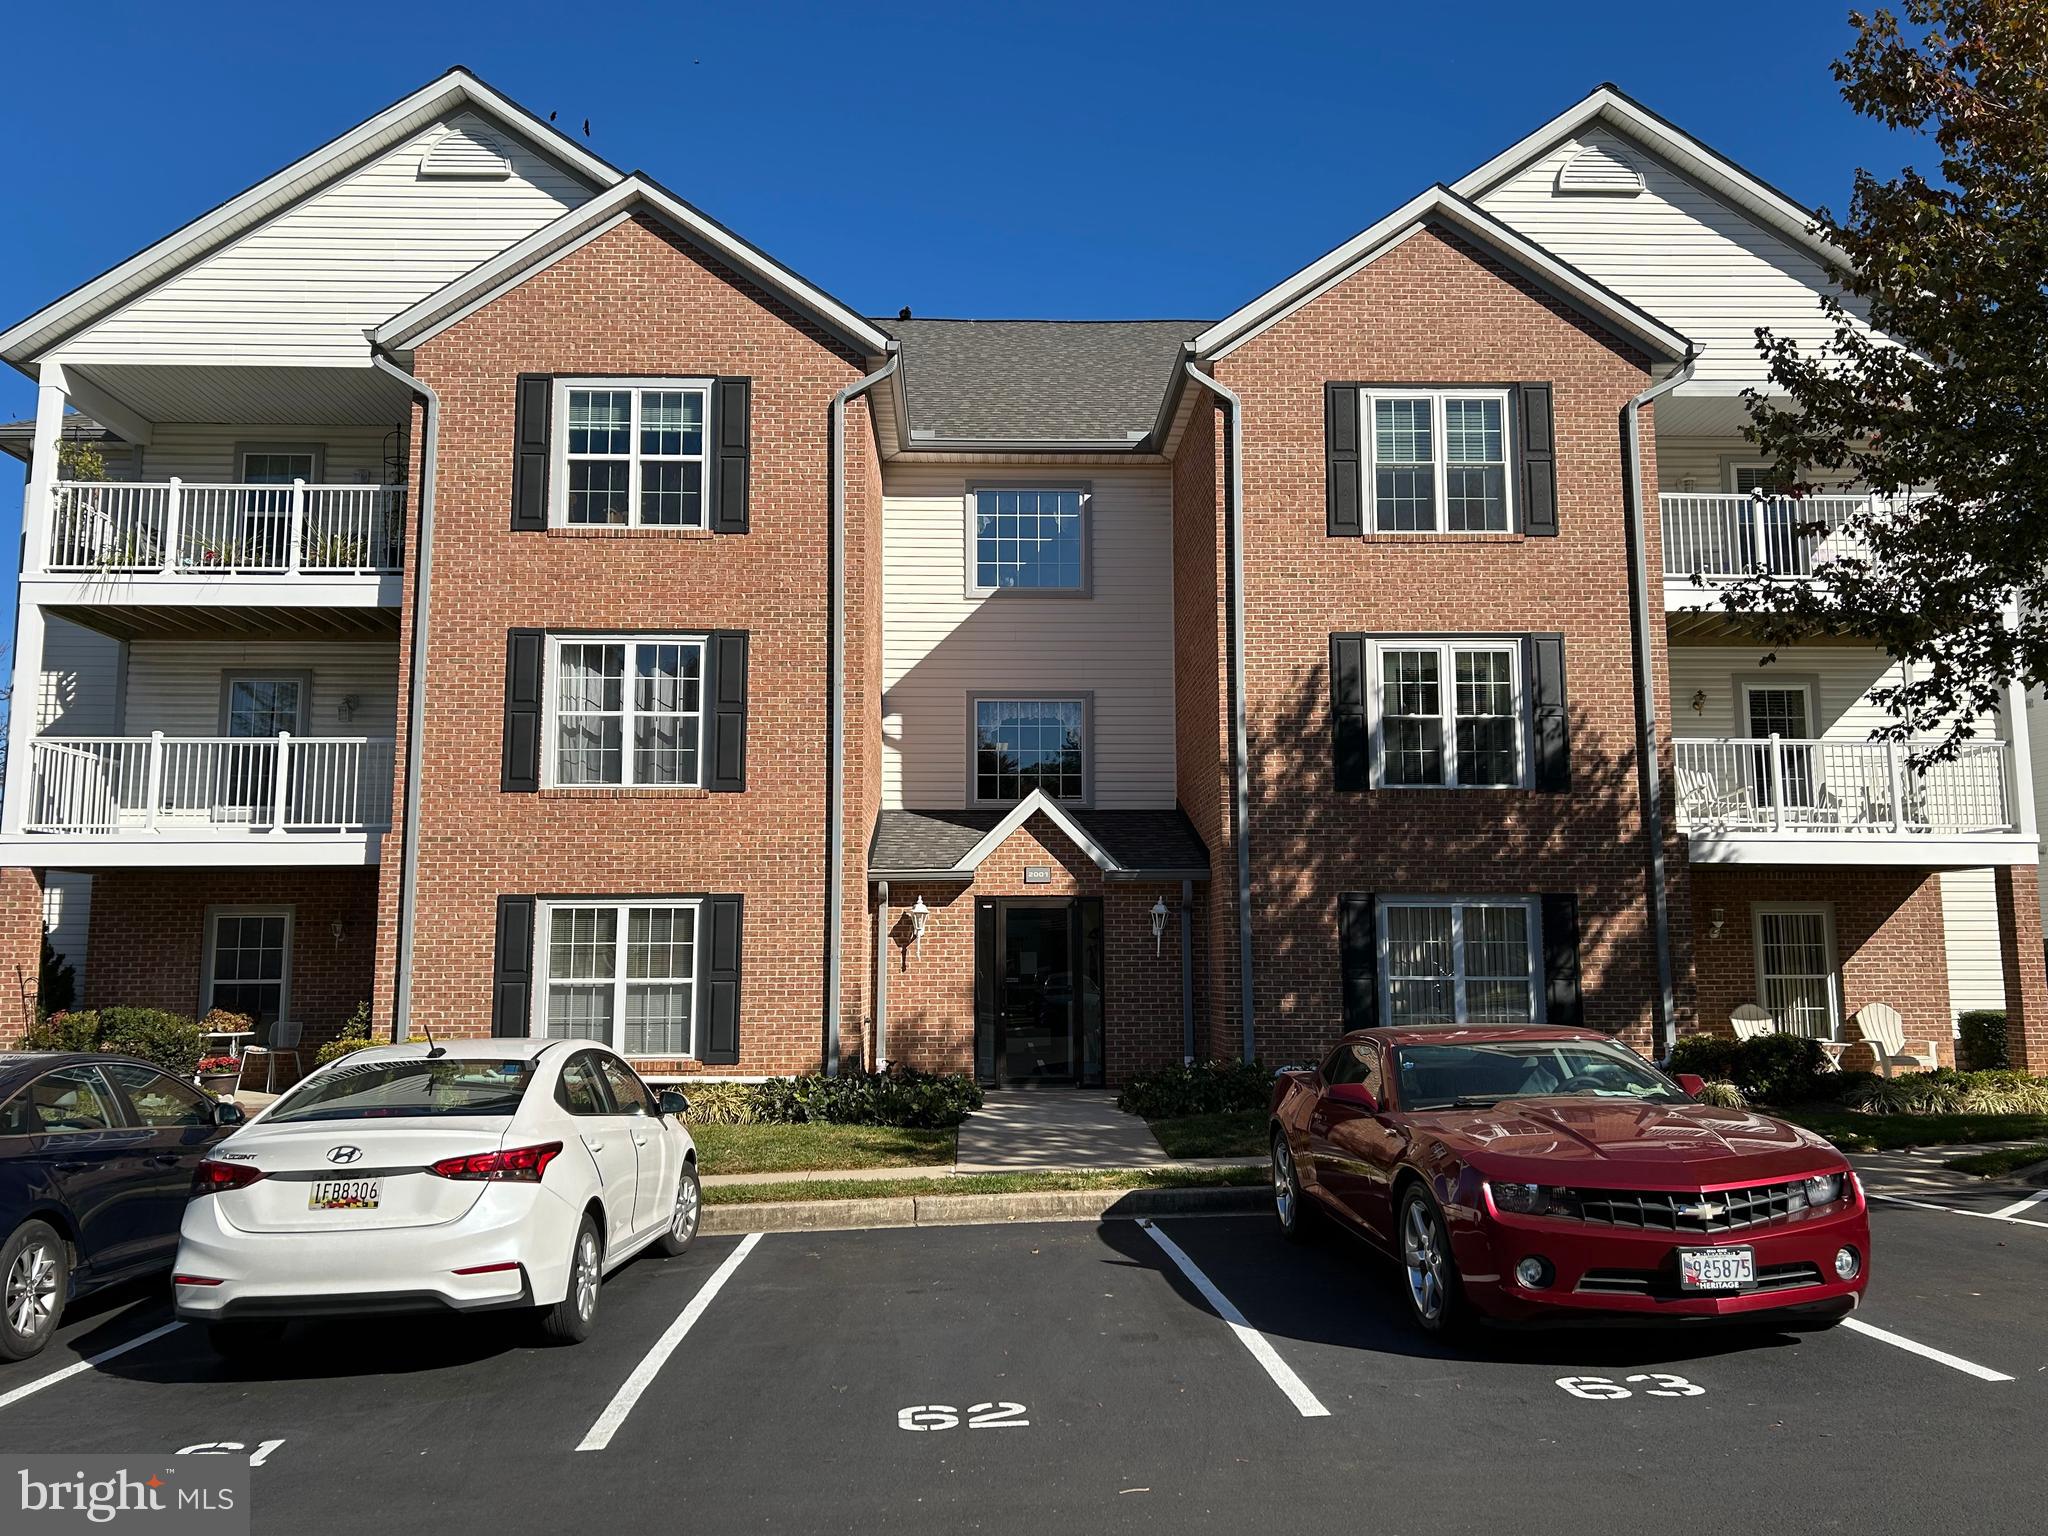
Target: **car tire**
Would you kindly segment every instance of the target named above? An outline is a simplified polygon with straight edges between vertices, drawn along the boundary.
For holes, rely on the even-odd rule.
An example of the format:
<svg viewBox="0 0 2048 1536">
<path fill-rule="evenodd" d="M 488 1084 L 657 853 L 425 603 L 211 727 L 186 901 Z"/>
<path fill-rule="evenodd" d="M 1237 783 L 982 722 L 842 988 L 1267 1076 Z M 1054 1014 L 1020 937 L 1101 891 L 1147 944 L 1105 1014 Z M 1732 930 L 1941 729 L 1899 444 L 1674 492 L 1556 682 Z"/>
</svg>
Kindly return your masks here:
<svg viewBox="0 0 2048 1536">
<path fill-rule="evenodd" d="M 1413 1323 L 1426 1334 L 1442 1337 L 1458 1333 L 1465 1322 L 1466 1304 L 1445 1224 L 1435 1201 L 1420 1184 L 1410 1186 L 1400 1202 L 1397 1236 L 1398 1259 L 1402 1267 L 1402 1288 Z"/>
<path fill-rule="evenodd" d="M 685 1162 L 678 1179 L 677 1194 L 669 1229 L 655 1242 L 656 1251 L 666 1257 L 680 1256 L 692 1246 L 701 1225 L 702 1207 L 702 1185 L 696 1164 Z"/>
<path fill-rule="evenodd" d="M 252 1363 L 274 1354 L 286 1331 L 286 1323 L 275 1319 L 237 1319 L 211 1323 L 207 1327 L 208 1342 L 213 1351 L 224 1360 L 237 1363 Z"/>
<path fill-rule="evenodd" d="M 29 1219 L 16 1228 L 0 1251 L 0 1358 L 19 1361 L 35 1356 L 47 1345 L 61 1321 L 69 1289 L 69 1251 L 63 1236 L 46 1222 Z"/>
<path fill-rule="evenodd" d="M 602 1286 L 603 1242 L 595 1220 L 587 1212 L 580 1222 L 571 1256 L 565 1297 L 541 1313 L 540 1330 L 544 1338 L 557 1343 L 581 1343 L 593 1332 L 599 1294 Z"/>
<path fill-rule="evenodd" d="M 1313 1237 L 1314 1217 L 1312 1200 L 1301 1186 L 1298 1168 L 1284 1131 L 1276 1129 L 1272 1136 L 1270 1157 L 1275 1216 L 1282 1234 L 1289 1242 L 1304 1243 Z"/>
</svg>

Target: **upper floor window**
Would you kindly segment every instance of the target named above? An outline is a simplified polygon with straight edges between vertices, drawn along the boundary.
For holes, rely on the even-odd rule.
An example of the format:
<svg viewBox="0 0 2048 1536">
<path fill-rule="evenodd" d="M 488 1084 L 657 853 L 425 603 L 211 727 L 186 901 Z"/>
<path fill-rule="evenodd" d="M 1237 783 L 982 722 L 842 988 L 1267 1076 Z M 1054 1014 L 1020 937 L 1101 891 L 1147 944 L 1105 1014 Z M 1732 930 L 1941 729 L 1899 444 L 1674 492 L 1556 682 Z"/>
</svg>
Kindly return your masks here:
<svg viewBox="0 0 2048 1536">
<path fill-rule="evenodd" d="M 1088 492 L 1080 487 L 1061 488 L 990 488 L 971 491 L 972 515 L 968 583 L 975 596 L 1002 591 L 1084 593 L 1088 581 L 1086 523 Z"/>
<path fill-rule="evenodd" d="M 551 781 L 555 786 L 692 787 L 702 784 L 704 636 L 550 636 L 547 668 Z"/>
<path fill-rule="evenodd" d="M 1375 779 L 1387 787 L 1516 787 L 1526 782 L 1523 722 L 1526 703 L 1517 641 L 1414 641 L 1403 639 L 1372 643 L 1376 700 Z"/>
<path fill-rule="evenodd" d="M 1366 434 L 1373 501 L 1373 527 L 1380 532 L 1506 532 L 1512 527 L 1508 476 L 1507 391 L 1367 391 L 1365 396 Z"/>
<path fill-rule="evenodd" d="M 706 428 L 710 381 L 663 380 L 654 381 L 559 380 L 555 408 L 556 471 L 550 481 L 556 488 L 551 520 L 558 524 L 701 528 L 705 526 Z"/>
<path fill-rule="evenodd" d="M 1086 698 L 1044 699 L 978 698 L 973 701 L 974 739 L 973 796 L 982 803 L 1012 803 L 1039 789 L 1055 799 L 1084 804 L 1088 797 L 1087 727 L 1088 707 Z"/>
</svg>

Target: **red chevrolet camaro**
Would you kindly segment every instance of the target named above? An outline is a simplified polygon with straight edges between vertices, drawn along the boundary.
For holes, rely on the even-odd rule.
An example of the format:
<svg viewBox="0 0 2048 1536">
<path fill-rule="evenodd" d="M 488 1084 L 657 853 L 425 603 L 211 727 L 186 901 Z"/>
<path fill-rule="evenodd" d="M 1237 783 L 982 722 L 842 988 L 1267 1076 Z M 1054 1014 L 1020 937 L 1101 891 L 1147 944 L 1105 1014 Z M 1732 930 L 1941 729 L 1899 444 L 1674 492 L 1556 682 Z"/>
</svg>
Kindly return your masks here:
<svg viewBox="0 0 2048 1536">
<path fill-rule="evenodd" d="M 1782 1328 L 1824 1328 L 1854 1310 L 1869 1278 L 1869 1229 L 1863 1193 L 1845 1158 L 1823 1138 L 1767 1116 L 1696 1103 L 1697 1080 L 1673 1081 L 1608 1036 L 1589 1030 L 1522 1026 L 1377 1028 L 1347 1034 L 1318 1068 L 1288 1068 L 1276 1076 L 1270 1138 L 1276 1213 L 1285 1235 L 1298 1240 L 1322 1217 L 1355 1231 L 1403 1265 L 1411 1316 L 1424 1331 L 1445 1332 L 1473 1315 L 1499 1322 L 1742 1320 Z"/>
</svg>

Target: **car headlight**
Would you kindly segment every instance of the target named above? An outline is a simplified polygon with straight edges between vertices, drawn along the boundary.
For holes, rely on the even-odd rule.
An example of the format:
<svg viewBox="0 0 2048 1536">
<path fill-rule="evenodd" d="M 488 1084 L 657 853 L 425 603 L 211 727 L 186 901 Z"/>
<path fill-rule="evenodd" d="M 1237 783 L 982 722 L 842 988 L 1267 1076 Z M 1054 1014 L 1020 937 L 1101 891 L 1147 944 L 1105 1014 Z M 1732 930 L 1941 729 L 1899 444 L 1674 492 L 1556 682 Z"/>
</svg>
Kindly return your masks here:
<svg viewBox="0 0 2048 1536">
<path fill-rule="evenodd" d="M 1804 1188 L 1809 1206 L 1817 1207 L 1833 1203 L 1842 1196 L 1844 1181 L 1843 1174 L 1835 1173 L 1808 1178 L 1804 1182 Z"/>
<path fill-rule="evenodd" d="M 1552 1190 L 1548 1187 L 1530 1183 L 1510 1183 L 1492 1182 L 1487 1185 L 1497 1209 L 1507 1213 L 1529 1215 L 1542 1215 L 1551 1213 L 1554 1207 Z"/>
</svg>

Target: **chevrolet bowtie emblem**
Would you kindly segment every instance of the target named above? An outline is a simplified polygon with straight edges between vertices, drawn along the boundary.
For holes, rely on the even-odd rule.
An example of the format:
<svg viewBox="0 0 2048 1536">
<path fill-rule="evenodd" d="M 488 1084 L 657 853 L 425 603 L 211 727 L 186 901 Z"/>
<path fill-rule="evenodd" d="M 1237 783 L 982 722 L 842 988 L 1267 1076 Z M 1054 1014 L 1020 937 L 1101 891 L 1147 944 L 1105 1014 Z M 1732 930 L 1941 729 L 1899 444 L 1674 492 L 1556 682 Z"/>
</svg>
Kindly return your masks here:
<svg viewBox="0 0 2048 1536">
<path fill-rule="evenodd" d="M 1711 1222 L 1724 1214 L 1728 1207 L 1708 1200 L 1702 1200 L 1694 1204 L 1679 1208 L 1678 1214 L 1705 1223 Z"/>
</svg>

